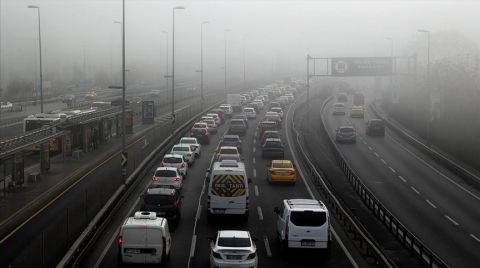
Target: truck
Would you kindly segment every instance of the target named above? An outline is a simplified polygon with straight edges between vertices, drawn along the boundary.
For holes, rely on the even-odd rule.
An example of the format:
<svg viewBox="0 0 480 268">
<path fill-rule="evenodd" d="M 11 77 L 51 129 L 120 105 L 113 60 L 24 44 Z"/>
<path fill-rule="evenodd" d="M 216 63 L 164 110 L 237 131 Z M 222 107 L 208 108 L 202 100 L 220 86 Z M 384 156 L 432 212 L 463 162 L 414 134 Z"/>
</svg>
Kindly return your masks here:
<svg viewBox="0 0 480 268">
<path fill-rule="evenodd" d="M 242 110 L 242 99 L 240 94 L 228 94 L 227 97 L 227 103 L 231 105 L 233 110 L 233 112 L 241 112 Z"/>
</svg>

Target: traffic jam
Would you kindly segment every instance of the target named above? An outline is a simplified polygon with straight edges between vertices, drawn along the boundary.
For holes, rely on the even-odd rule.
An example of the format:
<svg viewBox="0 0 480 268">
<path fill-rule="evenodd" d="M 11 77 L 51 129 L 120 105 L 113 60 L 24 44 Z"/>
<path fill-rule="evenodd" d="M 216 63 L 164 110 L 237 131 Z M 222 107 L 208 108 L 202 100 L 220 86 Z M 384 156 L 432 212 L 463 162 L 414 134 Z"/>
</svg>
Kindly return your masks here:
<svg viewBox="0 0 480 268">
<path fill-rule="evenodd" d="M 198 250 L 204 263 L 211 267 L 253 267 L 264 266 L 259 255 L 259 242 L 265 245 L 267 255 L 271 255 L 272 247 L 276 247 L 275 251 L 285 255 L 292 250 L 301 250 L 320 251 L 328 260 L 331 249 L 330 219 L 326 206 L 319 200 L 288 195 L 293 187 L 301 187 L 298 182 L 300 176 L 296 167 L 288 152 L 283 128 L 288 109 L 300 93 L 292 84 L 278 81 L 260 88 L 239 94 L 228 94 L 226 102 L 204 114 L 194 123 L 186 136 L 180 139 L 163 158 L 159 166 L 155 168 L 147 189 L 140 197 L 139 210 L 130 214 L 120 227 L 116 241 L 118 248 L 118 263 L 123 264 L 167 264 L 173 252 L 174 232 L 181 232 L 182 212 L 182 204 L 191 196 L 182 190 L 192 180 L 204 178 L 202 193 L 203 198 L 199 205 L 200 213 L 205 215 L 206 225 L 216 231 L 208 238 L 208 253 L 203 248 Z M 262 212 L 259 205 L 256 209 L 252 205 L 252 199 L 259 196 L 258 180 L 264 180 L 269 185 L 281 185 L 287 187 L 284 194 L 279 194 L 282 198 L 271 211 Z M 265 213 L 272 213 L 274 237 L 267 236 L 257 237 L 249 228 L 252 215 L 257 211 L 261 221 Z M 210 159 L 209 165 L 204 174 L 196 174 L 190 170 L 200 158 Z M 256 162 L 263 163 L 265 174 L 257 174 L 255 167 Z M 201 148 L 211 145 L 215 147 L 213 153 Z M 196 244 L 206 244 L 202 241 L 191 243 Z M 195 225 L 201 220 L 197 217 Z"/>
</svg>

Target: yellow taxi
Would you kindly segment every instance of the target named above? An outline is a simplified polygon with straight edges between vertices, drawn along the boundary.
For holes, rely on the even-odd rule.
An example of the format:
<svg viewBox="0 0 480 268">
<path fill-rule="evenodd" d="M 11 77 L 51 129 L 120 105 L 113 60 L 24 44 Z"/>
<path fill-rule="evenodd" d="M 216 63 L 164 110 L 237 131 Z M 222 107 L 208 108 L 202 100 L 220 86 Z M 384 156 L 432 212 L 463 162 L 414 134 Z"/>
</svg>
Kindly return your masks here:
<svg viewBox="0 0 480 268">
<path fill-rule="evenodd" d="M 219 159 L 223 157 L 224 156 L 235 156 L 239 158 L 241 158 L 237 147 L 233 146 L 221 146 L 217 153 L 217 159 Z"/>
<path fill-rule="evenodd" d="M 364 118 L 364 116 L 365 110 L 363 106 L 352 106 L 350 113 L 350 117 L 355 117 Z"/>
<path fill-rule="evenodd" d="M 296 171 L 291 161 L 289 160 L 272 160 L 270 168 L 268 170 L 267 174 L 267 178 L 269 182 L 286 182 L 295 183 L 297 178 L 296 177 Z"/>
<path fill-rule="evenodd" d="M 92 91 L 87 93 L 86 92 L 85 99 L 91 100 L 96 99 L 97 95 L 96 92 Z"/>
</svg>

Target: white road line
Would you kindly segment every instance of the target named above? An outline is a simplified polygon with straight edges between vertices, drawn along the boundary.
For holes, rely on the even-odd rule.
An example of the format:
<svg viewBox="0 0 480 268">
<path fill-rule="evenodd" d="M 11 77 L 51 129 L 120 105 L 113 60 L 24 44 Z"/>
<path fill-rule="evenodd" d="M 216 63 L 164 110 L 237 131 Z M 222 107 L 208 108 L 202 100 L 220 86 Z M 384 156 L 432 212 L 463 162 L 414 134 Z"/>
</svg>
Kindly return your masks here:
<svg viewBox="0 0 480 268">
<path fill-rule="evenodd" d="M 252 162 L 254 165 L 256 162 L 255 157 L 253 157 Z"/>
<path fill-rule="evenodd" d="M 394 138 L 390 136 L 390 138 L 406 151 L 413 156 L 419 160 L 425 165 L 436 172 L 438 174 L 442 177 L 446 179 L 459 188 L 467 193 L 474 198 L 480 201 L 480 197 L 476 195 L 472 192 L 445 175 L 440 171 L 429 164 L 424 160 L 408 149 L 395 139 Z"/>
<path fill-rule="evenodd" d="M 256 179 L 257 175 L 256 177 L 257 173 L 256 175 L 256 170 L 254 167 L 253 172 L 253 178 Z"/>
<path fill-rule="evenodd" d="M 116 237 L 117 237 L 120 230 L 120 225 L 114 232 L 110 239 L 109 239 L 107 244 L 106 246 L 101 253 L 97 261 L 95 262 L 94 267 L 99 267 L 106 255 L 110 248 L 110 245 L 114 242 Z M 127 214 L 127 215 L 131 215 L 131 214 L 135 208 L 137 206 L 140 199 L 138 197 L 132 206 L 129 210 Z"/>
<path fill-rule="evenodd" d="M 426 202 L 431 206 L 436 209 L 437 208 L 431 201 L 427 199 Z"/>
<path fill-rule="evenodd" d="M 372 151 L 374 149 L 370 146 L 368 146 L 368 149 Z"/>
<path fill-rule="evenodd" d="M 346 255 L 348 259 L 349 259 L 351 264 L 352 264 L 354 268 L 359 268 L 358 264 L 357 264 L 344 244 L 334 229 L 332 228 L 331 230 L 333 235 L 336 239 L 342 249 Z"/>
<path fill-rule="evenodd" d="M 258 216 L 260 221 L 263 221 L 263 215 L 262 210 L 260 206 L 257 206 L 257 210 Z"/>
<path fill-rule="evenodd" d="M 254 134 L 254 137 L 257 137 L 257 129 Z"/>
<path fill-rule="evenodd" d="M 400 179 L 405 183 L 408 181 L 401 176 L 398 176 L 399 180 Z"/>
<path fill-rule="evenodd" d="M 271 257 L 272 255 L 272 254 L 269 243 L 268 237 L 265 235 L 263 235 L 263 239 L 267 254 L 268 257 Z"/>
<path fill-rule="evenodd" d="M 377 157 L 379 157 L 379 154 L 376 152 L 374 152 L 374 155 Z"/>
<path fill-rule="evenodd" d="M 197 207 L 196 220 L 199 220 L 201 216 L 202 206 L 203 205 L 200 205 Z"/>
<path fill-rule="evenodd" d="M 480 239 L 473 234 L 468 235 L 473 238 L 475 240 L 480 243 Z"/>
<path fill-rule="evenodd" d="M 254 139 L 253 142 L 254 146 L 256 143 L 256 139 Z"/>
<path fill-rule="evenodd" d="M 460 224 L 447 215 L 444 215 L 445 217 L 446 218 L 455 225 L 457 226 L 461 225 Z"/>
<path fill-rule="evenodd" d="M 256 149 L 254 146 L 253 151 L 254 154 L 256 150 Z"/>
<path fill-rule="evenodd" d="M 254 188 L 255 196 L 258 197 L 259 195 L 259 189 L 257 185 L 255 185 Z"/>
<path fill-rule="evenodd" d="M 417 194 L 419 195 L 420 193 L 415 187 L 411 186 L 410 187 L 412 190 L 413 191 Z"/>
<path fill-rule="evenodd" d="M 191 259 L 194 255 L 196 242 L 196 240 L 197 237 L 194 233 L 192 237 L 190 252 L 190 255 L 189 255 Z"/>
<path fill-rule="evenodd" d="M 396 173 L 395 169 L 393 169 L 393 168 L 389 166 L 389 169 L 394 173 Z"/>
<path fill-rule="evenodd" d="M 367 144 L 362 138 L 362 142 L 366 145 Z"/>
<path fill-rule="evenodd" d="M 380 160 L 382 163 L 386 165 L 386 161 L 382 158 Z"/>
</svg>

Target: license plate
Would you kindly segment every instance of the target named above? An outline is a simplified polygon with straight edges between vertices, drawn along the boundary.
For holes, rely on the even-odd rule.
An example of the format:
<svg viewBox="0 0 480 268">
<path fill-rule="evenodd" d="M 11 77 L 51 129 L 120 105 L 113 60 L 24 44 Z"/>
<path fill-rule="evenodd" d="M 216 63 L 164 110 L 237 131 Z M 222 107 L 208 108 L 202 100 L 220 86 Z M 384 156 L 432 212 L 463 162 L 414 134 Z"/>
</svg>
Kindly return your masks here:
<svg viewBox="0 0 480 268">
<path fill-rule="evenodd" d="M 213 209 L 213 213 L 218 214 L 224 214 L 225 212 L 225 210 L 221 209 Z"/>
<path fill-rule="evenodd" d="M 304 246 L 311 247 L 315 246 L 315 241 L 301 241 L 301 246 Z"/>
<path fill-rule="evenodd" d="M 240 255 L 228 255 L 226 256 L 228 260 L 238 260 L 242 259 L 242 256 Z"/>
<path fill-rule="evenodd" d="M 135 254 L 139 254 L 140 253 L 140 249 L 125 249 L 125 253 Z"/>
</svg>

